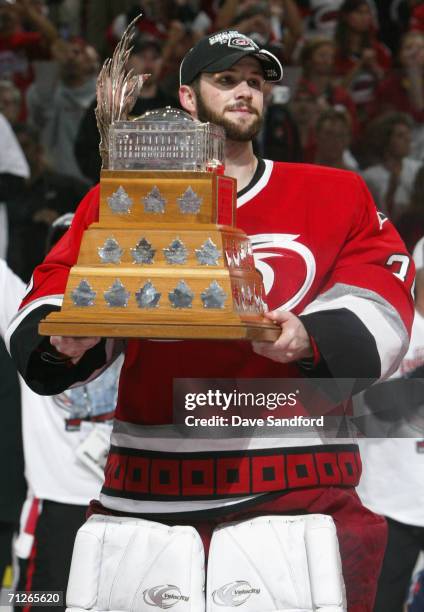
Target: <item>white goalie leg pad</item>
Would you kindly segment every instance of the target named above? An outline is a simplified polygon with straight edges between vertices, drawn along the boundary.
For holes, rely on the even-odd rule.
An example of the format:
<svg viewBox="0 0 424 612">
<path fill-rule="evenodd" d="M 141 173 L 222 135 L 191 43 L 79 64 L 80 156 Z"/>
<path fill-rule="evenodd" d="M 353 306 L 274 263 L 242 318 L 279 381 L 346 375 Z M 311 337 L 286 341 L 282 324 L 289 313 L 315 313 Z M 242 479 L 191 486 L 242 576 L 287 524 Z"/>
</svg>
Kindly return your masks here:
<svg viewBox="0 0 424 612">
<path fill-rule="evenodd" d="M 101 611 L 123 611 L 152 612 L 152 608 L 165 609 L 173 607 L 182 612 L 205 612 L 204 582 L 205 578 L 205 564 L 203 544 L 197 531 L 191 526 L 168 526 L 158 523 L 136 518 L 94 515 L 79 529 L 75 541 L 67 593 L 67 608 L 70 612 Z"/>
<path fill-rule="evenodd" d="M 207 612 L 229 612 L 241 605 L 243 612 L 346 612 L 345 593 L 336 529 L 331 516 L 313 514 L 299 516 L 265 516 L 246 521 L 219 526 L 213 534 L 210 548 L 207 575 Z"/>
</svg>

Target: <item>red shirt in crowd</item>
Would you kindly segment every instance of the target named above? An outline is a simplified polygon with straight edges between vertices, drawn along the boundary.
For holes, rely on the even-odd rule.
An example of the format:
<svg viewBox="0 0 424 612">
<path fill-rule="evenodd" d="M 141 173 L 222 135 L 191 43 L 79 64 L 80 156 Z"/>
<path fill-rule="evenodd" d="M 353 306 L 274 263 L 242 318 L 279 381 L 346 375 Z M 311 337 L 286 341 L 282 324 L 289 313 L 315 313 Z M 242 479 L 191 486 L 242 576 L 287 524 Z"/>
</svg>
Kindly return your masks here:
<svg viewBox="0 0 424 612">
<path fill-rule="evenodd" d="M 376 91 L 375 106 L 373 114 L 377 115 L 390 110 L 393 110 L 410 114 L 416 122 L 420 123 L 424 122 L 424 110 L 417 110 L 412 104 L 408 96 L 408 89 L 410 85 L 408 78 L 399 71 L 392 71 L 379 85 Z"/>
<path fill-rule="evenodd" d="M 31 32 L 19 31 L 12 34 L 5 36 L 0 35 L 0 79 L 9 79 L 13 81 L 18 89 L 24 94 L 26 90 L 33 81 L 34 74 L 31 62 L 35 60 L 50 59 L 50 53 L 48 48 L 44 45 L 42 33 L 36 32 Z M 25 111 L 23 103 L 20 119 L 25 120 Z M 23 102 L 25 97 L 23 94 Z"/>
<path fill-rule="evenodd" d="M 369 113 L 375 98 L 378 81 L 376 76 L 370 71 L 365 69 L 359 71 L 352 81 L 349 89 L 354 102 L 361 110 L 360 115 L 365 116 Z M 335 68 L 335 75 L 339 77 L 345 77 L 357 64 L 360 59 L 356 56 L 352 55 L 348 57 L 342 57 L 339 51 L 336 55 Z M 376 54 L 377 62 L 381 69 L 386 72 L 391 68 L 391 54 L 387 47 L 378 41 L 372 41 L 372 48 Z"/>
</svg>

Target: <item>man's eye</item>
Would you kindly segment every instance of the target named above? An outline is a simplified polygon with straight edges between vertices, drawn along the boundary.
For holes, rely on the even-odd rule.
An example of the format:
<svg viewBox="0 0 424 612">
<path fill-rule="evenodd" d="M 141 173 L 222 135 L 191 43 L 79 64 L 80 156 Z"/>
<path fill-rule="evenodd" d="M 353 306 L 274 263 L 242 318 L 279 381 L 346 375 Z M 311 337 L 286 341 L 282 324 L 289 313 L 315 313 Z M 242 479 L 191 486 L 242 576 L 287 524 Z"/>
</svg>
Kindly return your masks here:
<svg viewBox="0 0 424 612">
<path fill-rule="evenodd" d="M 257 79 L 250 79 L 248 82 L 249 86 L 253 88 L 261 90 L 262 88 L 262 81 L 261 81 Z"/>
<path fill-rule="evenodd" d="M 234 84 L 234 78 L 230 76 L 221 76 L 219 79 L 219 83 L 220 83 L 224 85 L 230 85 Z"/>
</svg>

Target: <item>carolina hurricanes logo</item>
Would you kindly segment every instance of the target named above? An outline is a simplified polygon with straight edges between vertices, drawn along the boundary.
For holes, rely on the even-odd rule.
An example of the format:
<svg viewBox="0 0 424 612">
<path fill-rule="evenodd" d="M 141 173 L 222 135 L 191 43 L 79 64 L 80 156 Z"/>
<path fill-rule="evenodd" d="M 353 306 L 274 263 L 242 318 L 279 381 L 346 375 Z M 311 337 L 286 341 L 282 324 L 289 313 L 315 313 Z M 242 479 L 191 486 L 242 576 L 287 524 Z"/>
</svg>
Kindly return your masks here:
<svg viewBox="0 0 424 612">
<path fill-rule="evenodd" d="M 231 48 L 242 48 L 245 50 L 255 50 L 259 47 L 250 39 L 246 37 L 240 36 L 233 37 L 228 40 L 228 46 Z"/>
<path fill-rule="evenodd" d="M 298 240 L 299 235 L 293 234 L 261 234 L 250 236 L 255 260 L 256 267 L 262 275 L 268 305 L 270 309 L 292 310 L 304 297 L 313 283 L 316 273 L 316 264 L 314 256 L 310 250 Z"/>
<path fill-rule="evenodd" d="M 240 38 L 234 38 L 230 40 L 231 46 L 247 47 L 251 45 L 250 41 L 247 39 L 239 37 Z"/>
</svg>

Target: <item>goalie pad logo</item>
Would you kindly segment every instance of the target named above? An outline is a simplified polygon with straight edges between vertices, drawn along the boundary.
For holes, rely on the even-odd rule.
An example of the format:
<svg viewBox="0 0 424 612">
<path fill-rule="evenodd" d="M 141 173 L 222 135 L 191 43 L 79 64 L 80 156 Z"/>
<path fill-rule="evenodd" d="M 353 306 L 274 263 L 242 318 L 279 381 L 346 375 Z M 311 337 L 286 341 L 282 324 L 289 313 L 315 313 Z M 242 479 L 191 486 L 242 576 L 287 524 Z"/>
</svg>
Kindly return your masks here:
<svg viewBox="0 0 424 612">
<path fill-rule="evenodd" d="M 162 609 L 168 609 L 174 606 L 181 601 L 188 602 L 190 597 L 182 595 L 180 590 L 176 585 L 167 585 L 161 585 L 153 587 L 144 591 L 143 596 L 144 602 L 148 605 Z"/>
<path fill-rule="evenodd" d="M 252 595 L 261 593 L 259 588 L 252 588 L 249 582 L 244 580 L 239 580 L 234 582 L 228 583 L 217 589 L 212 594 L 213 601 L 216 605 L 226 607 L 237 607 L 245 603 Z"/>
</svg>

